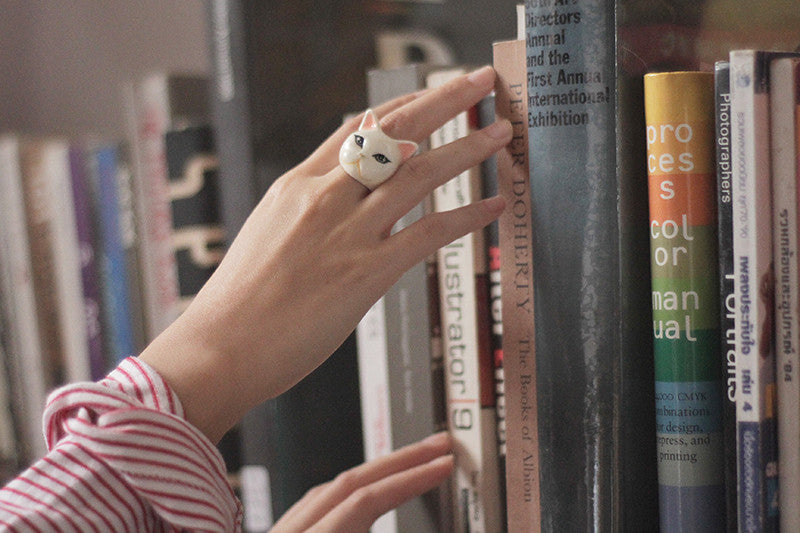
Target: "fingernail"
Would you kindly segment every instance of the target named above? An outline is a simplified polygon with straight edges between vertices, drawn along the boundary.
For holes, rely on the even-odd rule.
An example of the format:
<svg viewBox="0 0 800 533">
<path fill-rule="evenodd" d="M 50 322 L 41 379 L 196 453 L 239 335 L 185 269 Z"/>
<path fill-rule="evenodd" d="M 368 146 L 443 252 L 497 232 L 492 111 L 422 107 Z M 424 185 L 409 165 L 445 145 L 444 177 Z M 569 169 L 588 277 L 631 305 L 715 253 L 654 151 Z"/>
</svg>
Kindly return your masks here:
<svg viewBox="0 0 800 533">
<path fill-rule="evenodd" d="M 499 215 L 504 210 L 505 206 L 505 200 L 502 196 L 498 196 L 490 197 L 485 200 L 485 204 L 489 211 L 495 213 Z"/>
<path fill-rule="evenodd" d="M 436 458 L 432 460 L 428 463 L 430 466 L 437 467 L 441 465 L 451 469 L 455 463 L 455 458 L 453 454 L 448 454 Z"/>
<path fill-rule="evenodd" d="M 510 136 L 511 130 L 511 123 L 507 120 L 503 119 L 492 124 L 484 129 L 484 132 L 490 137 L 496 139 L 501 139 Z"/>
<path fill-rule="evenodd" d="M 446 431 L 442 431 L 429 436 L 423 440 L 429 444 L 443 444 L 450 441 L 449 433 Z"/>
<path fill-rule="evenodd" d="M 487 65 L 472 72 L 468 77 L 468 81 L 477 86 L 483 88 L 491 86 L 494 81 L 494 71 L 492 67 Z"/>
</svg>

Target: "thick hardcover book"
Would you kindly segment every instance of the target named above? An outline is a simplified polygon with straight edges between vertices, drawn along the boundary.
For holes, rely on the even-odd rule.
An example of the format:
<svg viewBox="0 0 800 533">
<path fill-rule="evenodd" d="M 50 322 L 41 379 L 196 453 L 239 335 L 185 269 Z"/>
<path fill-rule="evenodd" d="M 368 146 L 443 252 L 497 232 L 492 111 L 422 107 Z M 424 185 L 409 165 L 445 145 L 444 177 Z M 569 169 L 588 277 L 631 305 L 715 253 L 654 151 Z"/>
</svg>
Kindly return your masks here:
<svg viewBox="0 0 800 533">
<path fill-rule="evenodd" d="M 800 281 L 798 273 L 798 168 L 796 109 L 800 103 L 800 58 L 777 58 L 770 63 L 770 108 L 773 215 L 773 249 L 776 287 L 775 294 L 776 373 L 779 476 L 780 530 L 785 531 L 800 531 L 800 374 L 798 370 L 798 351 L 800 347 Z"/>
<path fill-rule="evenodd" d="M 778 484 L 774 324 L 775 280 L 772 231 L 773 225 L 771 187 L 769 93 L 769 62 L 777 55 L 754 50 L 735 50 L 730 52 L 731 122 L 733 163 L 734 249 L 737 357 L 737 430 L 739 494 L 739 528 L 744 531 L 775 531 L 778 527 Z"/>
<path fill-rule="evenodd" d="M 456 443 L 456 468 L 454 476 L 454 531 L 493 531 L 500 527 L 500 511 L 496 432 L 496 416 L 493 403 L 487 406 L 484 396 L 487 392 L 493 395 L 493 385 L 488 392 L 481 376 L 482 356 L 481 338 L 486 332 L 482 332 L 479 317 L 479 282 L 480 264 L 486 262 L 485 247 L 476 244 L 476 234 L 468 234 L 441 248 L 437 256 L 448 412 L 448 428 Z M 433 202 L 435 211 L 447 211 L 467 204 L 479 197 L 481 188 L 476 188 L 474 170 L 467 170 L 434 191 Z M 468 135 L 470 126 L 467 112 L 462 112 L 431 135 L 431 150 Z M 463 73 L 463 69 L 455 68 L 432 72 L 427 78 L 428 87 L 438 87 L 454 77 Z"/>
<path fill-rule="evenodd" d="M 165 138 L 172 226 L 172 240 L 177 268 L 180 312 L 184 310 L 208 279 L 221 261 L 224 254 L 225 232 L 221 221 L 218 174 L 218 162 L 211 126 L 203 125 L 168 131 Z"/>
<path fill-rule="evenodd" d="M 169 184 L 169 194 L 172 228 L 172 242 L 176 263 L 179 299 L 178 309 L 182 313 L 210 277 L 223 258 L 226 244 L 226 235 L 221 219 L 221 204 L 219 196 L 219 167 L 213 132 L 209 125 L 195 125 L 168 131 L 165 136 L 166 161 Z M 225 434 L 219 446 L 230 476 L 251 488 L 261 479 L 252 469 L 244 473 L 240 467 L 240 425 Z M 250 531 L 259 531 L 263 522 L 251 511 L 247 523 Z M 250 510 L 255 505 L 252 501 L 254 495 L 263 493 L 258 488 L 248 492 L 247 496 L 250 500 Z M 241 485 L 235 487 L 241 493 Z M 271 507 L 265 506 L 265 510 L 271 511 Z"/>
<path fill-rule="evenodd" d="M 650 318 L 646 177 L 641 72 L 650 65 L 642 65 L 640 52 L 654 47 L 651 32 L 646 43 L 627 38 L 643 17 L 632 3 L 583 0 L 555 8 L 551 2 L 526 1 L 530 184 L 535 297 L 537 394 L 541 531 L 657 530 L 658 525 L 653 370 L 652 337 Z M 647 5 L 648 16 L 657 21 L 660 6 Z"/>
<path fill-rule="evenodd" d="M 103 342 L 102 317 L 102 304 L 100 266 L 100 258 L 97 252 L 96 219 L 91 188 L 91 180 L 87 150 L 81 147 L 71 146 L 69 152 L 70 172 L 77 233 L 83 297 L 84 303 L 88 356 L 92 380 L 98 380 L 104 377 L 108 371 Z"/>
<path fill-rule="evenodd" d="M 100 258 L 103 296 L 103 318 L 107 355 L 107 367 L 112 368 L 125 358 L 138 354 L 134 340 L 133 317 L 130 301 L 130 285 L 128 267 L 123 240 L 119 181 L 118 150 L 115 145 L 97 146 L 92 152 L 94 185 L 97 210 L 97 225 L 99 236 L 98 254 Z"/>
<path fill-rule="evenodd" d="M 661 531 L 725 531 L 724 468 L 724 448 L 722 427 L 722 379 L 719 351 L 719 310 L 717 266 L 714 80 L 712 72 L 664 72 L 645 75 L 644 88 L 650 218 L 653 331 L 655 364 L 656 426 Z"/>
<path fill-rule="evenodd" d="M 730 126 L 731 122 L 730 108 L 729 63 L 726 59 L 715 63 L 715 122 L 717 178 L 717 227 L 719 274 L 720 342 L 724 384 L 723 403 L 723 421 L 726 500 L 727 532 L 733 533 L 737 532 L 736 414 L 736 346 L 733 248 L 733 212 L 731 187 L 732 167 Z"/>
<path fill-rule="evenodd" d="M 171 219 L 166 162 L 165 135 L 167 131 L 190 125 L 207 123 L 209 119 L 209 81 L 201 76 L 157 72 L 146 76 L 127 87 L 126 99 L 135 185 L 134 189 L 139 233 L 147 335 L 150 340 L 165 329 L 179 314 L 179 300 L 176 267 L 171 238 Z"/>
<path fill-rule="evenodd" d="M 499 192 L 506 200 L 507 206 L 498 223 L 501 264 L 500 276 L 502 297 L 502 338 L 505 416 L 505 467 L 507 527 L 509 531 L 534 531 L 540 528 L 539 458 L 536 389 L 536 362 L 534 350 L 533 265 L 531 243 L 532 234 L 529 187 L 527 74 L 525 64 L 525 40 L 495 42 L 493 63 L 496 71 L 495 102 L 497 116 L 511 121 L 514 133 L 511 143 L 497 154 L 497 175 Z"/>
<path fill-rule="evenodd" d="M 41 418 L 48 390 L 53 385 L 48 379 L 40 335 L 28 227 L 26 218 L 23 177 L 20 145 L 26 142 L 13 135 L 0 136 L 0 225 L 0 242 L 3 252 L 0 256 L 0 282 L 2 286 L 2 303 L 9 372 L 15 412 L 18 422 L 20 449 L 20 464 L 25 465 L 42 456 L 46 451 L 41 428 Z"/>
<path fill-rule="evenodd" d="M 443 392 L 434 380 L 442 376 L 432 371 L 433 359 L 431 336 L 430 281 L 427 262 L 423 261 L 406 272 L 369 311 L 357 328 L 358 358 L 365 460 L 370 460 L 427 437 L 446 423 L 435 409 L 443 400 L 435 396 Z M 449 509 L 442 508 L 440 495 L 434 492 L 415 498 L 383 516 L 373 526 L 372 533 L 395 531 L 445 531 Z M 394 97 L 424 89 L 426 68 L 420 65 L 409 65 L 393 69 L 372 69 L 367 74 L 367 90 L 369 105 L 374 107 Z M 420 219 L 427 210 L 423 201 L 397 223 L 393 231 L 399 231 Z"/>
</svg>

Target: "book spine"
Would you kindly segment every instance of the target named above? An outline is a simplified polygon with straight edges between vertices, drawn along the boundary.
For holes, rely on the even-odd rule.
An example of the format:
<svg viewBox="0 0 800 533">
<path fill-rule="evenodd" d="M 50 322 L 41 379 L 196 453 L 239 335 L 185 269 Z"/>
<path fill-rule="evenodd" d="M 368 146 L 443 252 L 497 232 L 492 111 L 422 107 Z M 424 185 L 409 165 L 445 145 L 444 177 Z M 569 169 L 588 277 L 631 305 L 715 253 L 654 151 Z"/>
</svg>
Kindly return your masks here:
<svg viewBox="0 0 800 533">
<path fill-rule="evenodd" d="M 508 531 L 522 531 L 539 528 L 541 521 L 536 382 L 536 364 L 534 350 L 533 265 L 531 242 L 532 236 L 529 165 L 528 154 L 528 111 L 524 40 L 494 43 L 493 61 L 496 72 L 495 103 L 497 117 L 508 119 L 512 124 L 514 134 L 511 143 L 497 154 L 497 176 L 499 193 L 506 199 L 507 207 L 498 222 L 501 265 L 500 275 L 502 299 L 502 340 L 506 426 L 505 430 L 506 448 L 506 510 Z"/>
<path fill-rule="evenodd" d="M 44 166 L 45 149 L 44 142 L 32 140 L 20 144 L 20 157 L 23 176 L 23 185 L 32 269 L 33 288 L 35 292 L 37 319 L 43 358 L 46 387 L 51 388 L 64 382 L 66 375 L 62 353 L 57 299 L 55 291 L 55 270 L 52 245 L 53 234 L 52 227 L 52 213 L 48 206 L 49 197 Z"/>
<path fill-rule="evenodd" d="M 20 142 L 17 137 L 5 136 L 0 139 L 0 188 L 0 240 L 4 253 L 0 256 L 3 308 L 15 310 L 8 317 L 6 336 L 8 340 L 9 371 L 12 382 L 15 411 L 19 421 L 21 448 L 20 463 L 27 464 L 47 453 L 41 430 L 41 418 L 45 403 L 47 391 L 51 384 L 47 382 L 43 351 L 40 338 L 33 269 L 26 212 Z"/>
<path fill-rule="evenodd" d="M 365 462 L 390 454 L 393 449 L 392 425 L 390 408 L 391 396 L 389 380 L 387 335 L 385 297 L 378 300 L 358 323 L 356 336 L 359 372 L 359 377 Z M 372 533 L 396 533 L 398 529 L 397 510 L 393 509 L 380 517 L 371 528 Z"/>
<path fill-rule="evenodd" d="M 117 188 L 119 212 L 119 225 L 121 244 L 124 252 L 128 283 L 127 292 L 131 321 L 131 326 L 135 353 L 139 353 L 147 346 L 146 313 L 143 297 L 143 285 L 142 270 L 140 259 L 141 241 L 135 206 L 134 177 L 131 165 L 129 150 L 127 144 L 123 143 L 117 146 Z"/>
<path fill-rule="evenodd" d="M 262 191 L 257 190 L 252 137 L 248 77 L 247 44 L 247 29 L 243 0 L 212 0 L 207 3 L 213 71 L 211 94 L 211 107 L 213 124 L 217 137 L 217 147 L 219 152 L 222 207 L 222 220 L 230 235 L 235 235 L 244 223 L 248 214 Z"/>
<path fill-rule="evenodd" d="M 135 191 L 141 248 L 141 264 L 148 339 L 154 338 L 177 317 L 178 288 L 176 268 L 171 239 L 171 218 L 169 206 L 164 136 L 170 125 L 170 111 L 167 79 L 157 73 L 137 83 L 129 91 L 129 114 L 135 174 Z"/>
<path fill-rule="evenodd" d="M 795 138 L 794 154 L 795 160 L 796 183 L 800 184 L 800 66 L 795 62 L 794 75 L 794 110 L 795 126 L 794 128 Z M 795 476 L 794 480 L 795 484 L 793 490 L 797 491 L 798 479 L 799 475 L 795 472 Z M 793 377 L 795 380 L 800 379 L 798 375 L 798 371 L 795 367 Z M 800 204 L 800 185 L 798 185 L 797 198 L 798 204 Z M 800 402 L 800 398 L 796 396 L 790 400 Z M 797 507 L 797 499 L 793 503 L 795 508 Z M 798 234 L 800 234 L 800 227 L 798 227 Z M 800 226 L 800 219 L 797 224 Z M 792 512 L 797 513 L 796 509 Z M 800 270 L 800 265 L 797 266 Z"/>
<path fill-rule="evenodd" d="M 436 432 L 448 430 L 448 411 L 446 387 L 444 347 L 441 316 L 439 274 L 436 253 L 427 257 L 425 261 L 425 267 L 428 289 L 427 293 L 429 325 L 431 363 L 430 372 L 432 383 L 432 406 L 434 426 Z M 438 502 L 440 525 L 440 531 L 454 531 L 455 507 L 452 495 L 454 491 L 454 481 L 452 475 L 438 490 Z M 433 212 L 433 198 L 431 193 L 423 202 L 425 212 Z"/>
<path fill-rule="evenodd" d="M 796 176 L 795 174 L 796 183 L 800 184 L 800 66 L 795 62 L 793 85 L 794 83 L 794 117 L 795 121 L 794 128 L 794 137 L 795 143 L 794 148 L 795 168 Z M 790 470 L 789 475 L 794 475 L 794 483 L 793 490 L 795 494 L 800 484 L 800 475 L 795 470 L 792 474 Z M 797 514 L 797 500 L 793 500 L 792 505 L 796 508 L 792 511 L 795 521 Z M 797 367 L 793 367 L 793 378 L 796 382 L 799 378 Z M 800 398 L 797 395 L 789 400 L 795 402 L 800 402 Z M 800 186 L 798 186 L 798 194 L 797 201 L 800 205 Z M 798 228 L 798 233 L 800 236 L 800 226 Z M 800 434 L 794 438 L 800 439 Z M 800 225 L 800 220 L 798 220 L 798 225 Z M 800 270 L 800 265 L 797 266 Z M 799 362 L 795 361 L 796 365 Z"/>
<path fill-rule="evenodd" d="M 800 380 L 798 374 L 798 350 L 800 346 L 800 302 L 798 282 L 798 201 L 795 118 L 795 111 L 798 101 L 798 86 L 796 82 L 800 58 L 777 58 L 770 63 L 770 108 L 773 217 L 773 249 L 776 284 L 775 298 L 776 371 L 778 444 L 780 471 L 779 481 L 780 525 L 781 531 L 800 531 L 800 430 Z"/>
<path fill-rule="evenodd" d="M 218 163 L 212 130 L 209 126 L 193 126 L 167 132 L 165 139 L 172 228 L 172 242 L 177 270 L 179 297 L 179 311 L 183 312 L 211 275 L 223 258 L 225 246 L 225 234 L 221 220 L 220 211 Z"/>
<path fill-rule="evenodd" d="M 133 334 L 130 301 L 128 264 L 123 243 L 122 222 L 120 209 L 118 151 L 116 147 L 110 145 L 96 148 L 92 154 L 98 218 L 98 227 L 100 231 L 104 304 L 104 322 L 106 326 L 106 335 L 108 366 L 113 367 L 125 358 L 137 354 Z"/>
<path fill-rule="evenodd" d="M 438 418 L 437 405 L 443 403 L 443 389 L 437 388 L 442 375 L 433 368 L 441 369 L 441 359 L 435 362 L 432 342 L 431 281 L 428 260 L 408 270 L 371 309 L 358 326 L 357 333 L 363 431 L 366 459 L 374 458 L 427 437 L 434 431 L 445 429 Z M 441 531 L 445 526 L 447 508 L 442 504 L 450 494 L 446 483 L 435 491 L 413 499 L 384 515 L 373 525 L 372 532 L 412 530 L 423 532 Z M 419 64 L 387 69 L 371 69 L 367 75 L 368 105 L 373 108 L 395 97 L 421 90 L 425 82 L 425 69 Z M 398 221 L 391 231 L 397 232 L 413 224 L 430 211 L 429 202 L 423 201 Z"/>
<path fill-rule="evenodd" d="M 656 423 L 661 530 L 667 532 L 714 527 L 722 532 L 725 528 L 724 477 L 722 419 L 722 387 L 719 350 L 719 313 L 716 228 L 716 187 L 713 72 L 668 72 L 645 75 L 644 90 L 650 218 L 653 330 L 654 339 Z"/>
<path fill-rule="evenodd" d="M 505 491 L 506 423 L 505 412 L 503 355 L 502 342 L 502 298 L 501 265 L 499 230 L 499 221 L 495 220 L 486 227 L 486 279 L 488 295 L 488 316 L 489 350 L 491 357 L 491 366 L 493 373 L 493 393 L 492 398 L 495 408 L 495 416 L 497 427 L 496 438 L 500 501 L 506 502 Z M 498 195 L 497 157 L 493 155 L 481 164 L 482 184 L 483 188 L 482 197 L 489 198 Z M 479 127 L 483 128 L 494 122 L 496 118 L 495 92 L 482 99 L 478 107 Z M 503 504 L 501 522 L 506 525 L 505 506 Z"/>
<path fill-rule="evenodd" d="M 245 414 L 240 425 L 241 435 L 240 449 L 241 453 L 241 498 L 244 509 L 244 531 L 251 533 L 266 533 L 273 525 L 275 519 L 281 511 L 279 494 L 274 494 L 274 490 L 281 486 L 283 473 L 277 464 L 276 450 L 278 438 L 275 422 L 276 410 L 276 402 L 268 401 Z"/>
<path fill-rule="evenodd" d="M 729 533 L 734 533 L 738 530 L 737 523 L 736 427 L 736 346 L 733 248 L 732 207 L 732 161 L 731 157 L 729 64 L 726 60 L 715 63 L 715 109 L 717 184 L 717 229 L 719 272 L 720 346 L 724 379 L 723 418 L 727 529 Z"/>
<path fill-rule="evenodd" d="M 484 433 L 481 401 L 478 327 L 474 235 L 468 234 L 443 247 L 437 254 L 442 326 L 445 361 L 445 371 L 448 411 L 448 428 L 456 443 L 456 468 L 454 476 L 455 531 L 486 531 L 490 512 L 487 492 L 482 490 L 484 475 Z M 434 191 L 434 210 L 447 211 L 467 204 L 472 201 L 473 191 L 470 171 L 465 171 Z M 468 135 L 469 128 L 468 114 L 464 112 L 452 119 L 430 137 L 431 150 Z M 437 87 L 459 73 L 464 73 L 462 68 L 431 73 L 427 79 L 428 87 Z"/>
<path fill-rule="evenodd" d="M 485 228 L 473 233 L 473 249 L 472 254 L 474 265 L 475 303 L 481 424 L 482 456 L 480 489 L 484 496 L 485 514 L 485 531 L 496 531 L 504 522 L 502 509 L 504 501 L 500 485 L 500 468 L 497 432 L 498 425 L 495 392 L 496 388 L 494 358 L 492 347 L 490 299 L 489 292 L 489 259 L 487 243 L 488 235 Z M 471 201 L 476 201 L 484 197 L 485 179 L 482 164 L 469 170 L 469 177 Z M 479 119 L 480 102 L 468 112 L 468 132 L 477 130 L 480 126 Z"/>
<path fill-rule="evenodd" d="M 78 147 L 71 147 L 69 153 L 70 169 L 78 242 L 86 325 L 87 347 L 92 381 L 104 378 L 108 370 L 104 353 L 102 323 L 102 302 L 99 267 L 100 256 L 97 252 L 98 242 L 95 233 L 95 213 L 93 206 L 90 179 L 87 166 L 87 151 Z"/>
<path fill-rule="evenodd" d="M 54 283 L 59 316 L 59 330 L 62 340 L 62 355 L 64 359 L 66 374 L 64 378 L 70 382 L 90 380 L 91 376 L 82 289 L 80 250 L 79 246 L 70 172 L 68 146 L 66 142 L 58 140 L 46 142 L 46 152 L 43 160 L 49 204 L 47 208 L 51 210 L 52 230 L 52 255 L 54 262 Z"/>
<path fill-rule="evenodd" d="M 628 153 L 644 146 L 640 115 L 634 128 L 628 120 L 629 109 L 637 109 L 641 101 L 641 76 L 637 76 L 638 90 L 636 95 L 623 68 L 616 24 L 632 24 L 631 18 L 617 18 L 617 3 L 597 0 L 581 0 L 563 5 L 538 0 L 526 2 L 526 63 L 527 69 L 532 254 L 535 259 L 536 387 L 538 422 L 541 529 L 545 531 L 578 530 L 607 530 L 629 527 L 652 530 L 657 519 L 654 454 L 654 415 L 652 387 L 647 386 L 653 361 L 642 362 L 642 353 L 650 353 L 646 293 L 638 290 L 637 278 L 649 270 L 647 255 L 632 256 L 648 243 L 642 206 L 645 192 L 643 156 L 635 165 L 626 159 Z"/>
<path fill-rule="evenodd" d="M 776 417 L 775 354 L 773 338 L 774 314 L 774 273 L 773 268 L 771 178 L 769 164 L 769 118 L 767 56 L 762 52 L 737 50 L 730 53 L 732 150 L 733 158 L 734 251 L 737 357 L 737 454 L 739 527 L 741 531 L 776 531 L 778 519 Z"/>
</svg>

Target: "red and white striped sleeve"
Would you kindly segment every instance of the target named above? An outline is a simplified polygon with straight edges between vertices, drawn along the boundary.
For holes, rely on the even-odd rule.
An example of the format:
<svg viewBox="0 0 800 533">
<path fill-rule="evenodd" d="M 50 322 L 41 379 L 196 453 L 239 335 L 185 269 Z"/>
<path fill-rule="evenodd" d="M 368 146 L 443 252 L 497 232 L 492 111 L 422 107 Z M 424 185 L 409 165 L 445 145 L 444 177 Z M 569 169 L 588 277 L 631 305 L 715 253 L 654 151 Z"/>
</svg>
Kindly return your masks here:
<svg viewBox="0 0 800 533">
<path fill-rule="evenodd" d="M 224 462 L 216 447 L 196 428 L 185 420 L 182 407 L 176 395 L 155 371 L 137 358 L 128 358 L 100 382 L 68 385 L 51 393 L 44 415 L 44 430 L 49 453 L 0 490 L 0 529 L 11 531 L 139 532 L 146 531 L 241 531 L 242 507 L 227 480 Z"/>
</svg>

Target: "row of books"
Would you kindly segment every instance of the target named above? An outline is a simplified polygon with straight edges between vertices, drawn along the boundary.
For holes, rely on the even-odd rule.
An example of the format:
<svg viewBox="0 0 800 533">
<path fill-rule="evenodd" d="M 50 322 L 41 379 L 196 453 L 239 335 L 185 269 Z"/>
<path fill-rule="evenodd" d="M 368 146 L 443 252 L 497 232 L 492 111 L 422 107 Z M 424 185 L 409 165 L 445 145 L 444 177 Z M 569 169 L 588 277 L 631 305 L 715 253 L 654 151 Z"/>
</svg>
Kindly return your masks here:
<svg viewBox="0 0 800 533">
<path fill-rule="evenodd" d="M 224 240 L 217 199 L 217 162 L 212 131 L 208 121 L 208 81 L 204 77 L 156 73 L 126 87 L 125 104 L 129 106 L 131 137 L 107 142 L 7 133 L 0 137 L 0 181 L 2 188 L 0 259 L 2 306 L 2 346 L 4 435 L 8 435 L 6 478 L 44 454 L 41 417 L 47 393 L 63 383 L 100 379 L 125 357 L 134 356 L 179 314 L 221 259 Z"/>
<path fill-rule="evenodd" d="M 733 50 L 728 60 L 718 62 L 713 72 L 671 72 L 645 76 L 645 110 L 647 134 L 651 244 L 652 296 L 659 478 L 663 529 L 680 531 L 706 520 L 723 524 L 726 518 L 745 531 L 797 530 L 800 525 L 800 509 L 797 504 L 800 394 L 796 379 L 797 309 L 797 215 L 798 105 L 800 101 L 799 55 L 789 53 Z"/>
<path fill-rule="evenodd" d="M 437 428 L 448 427 L 456 440 L 457 474 L 432 508 L 429 495 L 382 518 L 375 531 L 402 531 L 422 523 L 431 531 L 571 531 L 575 530 L 770 531 L 798 529 L 796 454 L 800 448 L 797 429 L 796 340 L 780 327 L 797 329 L 796 302 L 798 275 L 787 266 L 796 256 L 796 207 L 797 187 L 770 195 L 769 170 L 747 170 L 765 202 L 789 201 L 781 209 L 748 205 L 737 190 L 735 166 L 765 164 L 772 157 L 764 149 L 773 138 L 774 167 L 792 165 L 788 181 L 796 184 L 796 130 L 797 78 L 785 75 L 784 89 L 776 90 L 765 58 L 749 71 L 732 69 L 731 104 L 717 116 L 747 115 L 733 94 L 756 87 L 756 100 L 766 107 L 766 88 L 783 98 L 782 109 L 773 105 L 773 125 L 784 132 L 770 134 L 766 113 L 748 142 L 762 145 L 758 156 L 731 124 L 715 131 L 714 65 L 736 44 L 771 44 L 775 35 L 715 33 L 692 19 L 669 25 L 651 13 L 616 26 L 612 3 L 573 2 L 561 9 L 549 2 L 528 2 L 521 14 L 522 39 L 494 43 L 498 81 L 494 97 L 497 115 L 511 120 L 516 135 L 493 163 L 498 187 L 510 206 L 499 222 L 496 248 L 483 248 L 483 258 L 499 258 L 500 289 L 495 293 L 479 283 L 468 287 L 462 280 L 481 279 L 480 270 L 462 255 L 473 248 L 475 235 L 457 241 L 401 280 L 366 316 L 358 331 L 366 457 L 379 455 Z M 726 150 L 719 197 L 752 218 L 751 239 L 768 258 L 757 260 L 788 286 L 769 289 L 771 275 L 720 271 L 723 227 L 736 228 L 717 215 L 717 149 Z M 369 72 L 367 86 L 389 83 L 402 93 L 426 85 L 424 67 L 410 66 L 400 70 Z M 502 365 L 494 370 L 486 343 L 492 327 L 477 322 L 477 315 L 491 316 L 491 303 L 502 306 Z M 440 189 L 399 227 L 432 210 L 451 188 L 470 199 L 467 174 Z M 481 392 L 502 392 L 483 404 L 500 401 L 503 422 L 497 426 L 497 410 L 482 408 Z M 800 39 L 797 29 L 784 34 L 774 44 L 790 50 Z M 681 48 L 656 49 L 646 35 L 685 43 Z M 732 292 L 733 280 L 750 280 L 752 299 Z M 767 355 L 773 345 L 782 358 L 776 369 L 784 384 L 775 383 L 776 368 Z M 693 123 L 697 100 L 704 101 L 705 116 Z M 777 57 L 738 51 L 731 53 L 732 65 L 742 56 Z M 767 299 L 764 315 L 754 316 L 757 298 Z M 442 280 L 449 273 L 462 281 L 457 287 Z M 700 78 L 701 90 L 680 80 Z M 468 313 L 460 305 L 471 300 L 477 307 Z M 736 329 L 719 323 L 737 317 Z M 658 78 L 674 80 L 655 90 Z M 463 323 L 448 323 L 448 310 Z M 451 272 L 460 257 L 463 272 Z M 459 334 L 448 339 L 448 326 Z"/>
<path fill-rule="evenodd" d="M 798 427 L 800 400 L 795 364 L 799 317 L 796 297 L 800 282 L 795 265 L 797 251 L 798 159 L 798 106 L 800 102 L 799 54 L 743 50 L 731 52 L 729 63 L 717 65 L 718 89 L 717 131 L 720 199 L 720 235 L 725 232 L 732 237 L 732 247 L 720 245 L 720 256 L 726 255 L 720 276 L 732 277 L 736 387 L 735 392 L 736 455 L 738 480 L 738 517 L 742 528 L 748 530 L 795 530 L 800 527 L 800 509 L 798 505 L 800 434 Z M 722 340 L 731 346 L 730 331 Z M 726 158 L 724 149 L 729 146 L 731 158 Z M 729 191 L 730 204 L 724 202 Z M 722 216 L 725 211 L 732 223 Z"/>
<path fill-rule="evenodd" d="M 764 18 L 754 17 L 746 29 L 729 30 L 734 15 L 720 18 L 711 3 L 615 1 L 528 1 L 520 13 L 521 39 L 494 44 L 495 65 L 499 75 L 494 104 L 498 114 L 513 121 L 515 135 L 509 149 L 498 154 L 496 163 L 453 182 L 459 193 L 476 190 L 468 183 L 497 169 L 497 185 L 510 204 L 496 229 L 500 236 L 489 257 L 495 271 L 486 290 L 483 267 L 464 265 L 465 271 L 451 271 L 450 282 L 475 279 L 474 292 L 491 303 L 471 304 L 442 277 L 442 266 L 480 246 L 481 233 L 458 241 L 413 270 L 368 313 L 356 337 L 351 337 L 322 368 L 292 390 L 250 412 L 239 427 L 241 464 L 231 470 L 240 477 L 248 531 L 264 530 L 311 486 L 362 460 L 361 434 L 367 458 L 416 439 L 447 426 L 457 439 L 458 473 L 452 485 L 402 507 L 375 527 L 449 531 L 467 523 L 471 531 L 656 530 L 659 526 L 659 489 L 658 417 L 656 400 L 651 257 L 643 77 L 646 71 L 709 68 L 732 48 L 745 45 L 791 49 L 800 41 L 793 2 L 777 0 Z M 323 88 L 313 86 L 311 69 L 300 65 L 302 88 L 264 70 L 303 54 L 265 55 L 282 38 L 294 48 L 315 39 L 302 39 L 262 2 L 209 2 L 215 65 L 211 116 L 222 173 L 218 199 L 225 228 L 233 235 L 268 184 L 316 137 L 298 134 L 295 112 L 344 83 L 333 74 Z M 162 242 L 140 265 L 174 265 L 173 229 L 162 224 L 173 215 L 165 205 L 169 187 L 158 181 L 168 160 L 163 132 L 209 122 L 208 111 L 188 104 L 207 87 L 177 97 L 176 85 L 163 78 L 131 92 L 151 94 L 127 100 L 152 102 L 130 137 L 148 136 L 129 148 L 130 178 L 148 186 L 130 191 L 134 201 L 146 190 L 161 199 L 161 208 L 138 218 L 139 242 Z M 37 337 L 12 327 L 23 315 L 37 318 L 37 309 L 16 300 L 34 273 L 26 277 L 6 277 L 0 289 L 3 298 L 2 351 L 8 377 L 35 375 L 39 368 L 14 369 L 18 339 Z M 460 305 L 471 324 L 502 307 L 502 351 L 461 351 L 468 329 L 437 330 Z M 180 311 L 178 283 L 167 275 L 141 271 L 142 287 L 159 287 L 163 301 L 141 306 L 146 339 L 156 334 Z M 378 78 L 397 73 L 377 70 L 368 75 L 369 105 L 427 84 L 428 67 L 403 67 L 405 86 L 394 80 L 388 89 Z M 10 387 L 0 421 L 31 421 L 20 434 L 34 436 L 24 446 L 39 444 L 39 416 L 21 416 L 17 410 L 33 403 L 14 397 L 22 387 Z M 380 350 L 393 354 L 376 373 L 357 375 L 358 356 Z M 412 212 L 402 225 L 437 207 L 435 197 Z M 1 424 L 0 450 L 7 450 L 15 434 Z M 486 344 L 491 329 L 481 324 L 468 334 Z M 21 257 L 4 242 L 0 262 Z M 3 239 L 14 235 L 4 221 L 13 212 L 3 209 Z M 360 393 L 382 395 L 375 403 L 358 401 Z M 263 54 L 244 48 L 263 38 Z M 462 387 L 463 397 L 445 393 L 445 386 Z M 212 238 L 205 234 L 197 240 L 207 252 Z M 341 98 L 328 98 L 325 119 Z M 394 428 L 406 416 L 409 434 Z M 18 146 L 20 139 L 4 138 L 2 146 Z M 735 531 L 734 515 L 720 526 Z M 26 389 L 44 395 L 48 385 Z M 752 8 L 736 8 L 735 14 L 751 14 Z M 271 31 L 256 31 L 259 23 L 270 25 Z M 479 363 L 471 354 L 491 354 Z M 21 358 L 27 366 L 44 359 Z M 473 376 L 485 369 L 480 386 Z M 189 190 L 191 179 L 177 189 Z"/>
</svg>

